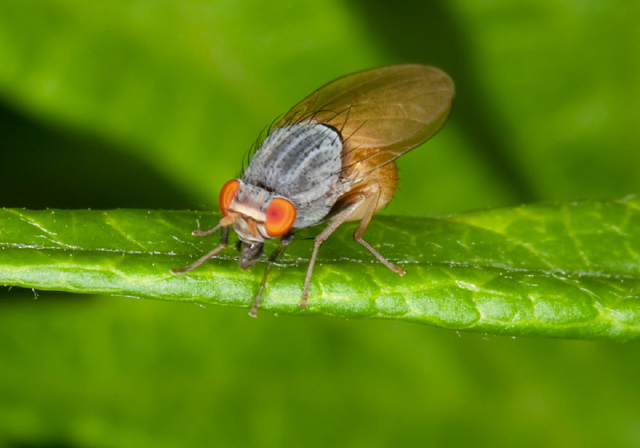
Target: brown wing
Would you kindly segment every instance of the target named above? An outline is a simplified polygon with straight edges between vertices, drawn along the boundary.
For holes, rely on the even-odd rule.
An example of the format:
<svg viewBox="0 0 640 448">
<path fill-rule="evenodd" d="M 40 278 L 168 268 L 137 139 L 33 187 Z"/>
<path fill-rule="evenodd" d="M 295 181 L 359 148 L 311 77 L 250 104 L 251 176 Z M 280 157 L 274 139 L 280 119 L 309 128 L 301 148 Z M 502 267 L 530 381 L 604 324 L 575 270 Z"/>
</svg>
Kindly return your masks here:
<svg viewBox="0 0 640 448">
<path fill-rule="evenodd" d="M 421 65 L 396 65 L 363 71 L 342 77 L 323 86 L 291 109 L 275 127 L 307 121 L 328 124 L 339 130 L 345 142 L 343 153 L 343 165 L 350 176 L 359 177 L 397 158 L 430 138 L 442 127 L 448 116 L 455 87 L 450 77 L 438 68 Z"/>
</svg>

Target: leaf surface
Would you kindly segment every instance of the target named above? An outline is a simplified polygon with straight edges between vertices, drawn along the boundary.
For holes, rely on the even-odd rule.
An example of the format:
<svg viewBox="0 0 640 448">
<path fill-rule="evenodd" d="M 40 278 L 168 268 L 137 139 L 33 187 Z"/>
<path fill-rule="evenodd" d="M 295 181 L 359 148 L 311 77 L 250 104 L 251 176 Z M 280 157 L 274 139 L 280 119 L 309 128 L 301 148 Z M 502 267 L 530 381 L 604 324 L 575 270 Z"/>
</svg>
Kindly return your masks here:
<svg viewBox="0 0 640 448">
<path fill-rule="evenodd" d="M 323 246 L 310 288 L 310 299 L 307 308 L 297 306 L 316 228 L 301 231 L 270 274 L 261 306 L 263 312 L 331 315 L 346 318 L 384 318 L 422 323 L 445 328 L 503 334 L 593 339 L 640 340 L 640 201 L 635 196 L 618 201 L 603 202 L 591 201 L 485 210 L 436 219 L 376 217 L 365 237 L 393 262 L 401 265 L 409 272 L 402 278 L 375 261 L 371 255 L 352 240 L 353 225 L 342 226 Z M 218 258 L 185 275 L 172 275 L 168 269 L 185 265 L 217 244 L 217 239 L 190 236 L 191 229 L 214 226 L 217 218 L 209 213 L 132 210 L 84 211 L 2 209 L 0 213 L 2 228 L 0 281 L 5 284 L 39 289 L 115 295 L 246 307 L 250 306 L 262 275 L 264 261 L 248 272 L 238 269 L 235 250 L 228 249 Z"/>
</svg>

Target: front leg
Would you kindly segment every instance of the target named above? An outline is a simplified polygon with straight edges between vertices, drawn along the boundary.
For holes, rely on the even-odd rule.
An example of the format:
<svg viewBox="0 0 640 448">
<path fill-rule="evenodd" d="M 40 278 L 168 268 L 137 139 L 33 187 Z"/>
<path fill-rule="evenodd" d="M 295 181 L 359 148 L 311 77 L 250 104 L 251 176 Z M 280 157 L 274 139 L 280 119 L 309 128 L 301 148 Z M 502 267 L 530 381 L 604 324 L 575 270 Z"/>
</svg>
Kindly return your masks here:
<svg viewBox="0 0 640 448">
<path fill-rule="evenodd" d="M 274 263 L 279 257 L 283 252 L 287 245 L 292 241 L 293 237 L 293 232 L 289 232 L 289 233 L 283 236 L 278 247 L 274 251 L 269 258 L 261 283 L 257 292 L 251 309 L 249 313 L 250 317 L 257 317 L 258 308 L 264 288 L 265 287 L 269 271 Z"/>
<path fill-rule="evenodd" d="M 193 270 L 218 254 L 228 246 L 228 227 L 222 227 L 219 225 L 208 231 L 194 231 L 193 234 L 198 236 L 209 235 L 221 228 L 221 236 L 219 245 L 209 252 L 188 266 L 181 268 L 176 268 L 169 270 L 174 274 L 181 274 Z"/>
</svg>

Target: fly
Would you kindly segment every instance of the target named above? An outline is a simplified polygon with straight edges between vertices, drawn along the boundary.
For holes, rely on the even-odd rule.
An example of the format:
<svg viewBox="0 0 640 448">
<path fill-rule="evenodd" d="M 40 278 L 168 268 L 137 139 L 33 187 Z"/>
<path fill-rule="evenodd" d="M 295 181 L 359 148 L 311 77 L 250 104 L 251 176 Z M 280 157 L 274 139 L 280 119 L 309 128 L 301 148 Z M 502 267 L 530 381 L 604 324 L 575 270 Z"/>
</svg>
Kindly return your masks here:
<svg viewBox="0 0 640 448">
<path fill-rule="evenodd" d="M 218 246 L 188 266 L 171 271 L 176 274 L 191 271 L 218 254 L 227 247 L 230 226 L 236 232 L 241 243 L 240 268 L 250 269 L 262 254 L 265 241 L 280 236 L 280 244 L 270 256 L 250 313 L 255 317 L 270 268 L 294 237 L 294 230 L 328 222 L 327 226 L 316 236 L 305 278 L 300 306 L 306 306 L 313 269 L 322 243 L 342 224 L 349 221 L 360 221 L 353 238 L 368 250 L 379 262 L 400 275 L 405 275 L 405 270 L 391 263 L 363 238 L 374 213 L 389 202 L 397 190 L 397 171 L 395 159 L 431 138 L 444 124 L 449 114 L 455 87 L 450 77 L 438 68 L 421 65 L 396 65 L 363 71 L 345 76 L 323 86 L 292 108 L 274 127 L 254 155 L 241 178 L 229 180 L 222 188 L 219 198 L 219 206 L 223 216 L 218 225 L 207 231 L 195 230 L 193 235 L 204 236 L 221 231 L 221 240 Z"/>
</svg>

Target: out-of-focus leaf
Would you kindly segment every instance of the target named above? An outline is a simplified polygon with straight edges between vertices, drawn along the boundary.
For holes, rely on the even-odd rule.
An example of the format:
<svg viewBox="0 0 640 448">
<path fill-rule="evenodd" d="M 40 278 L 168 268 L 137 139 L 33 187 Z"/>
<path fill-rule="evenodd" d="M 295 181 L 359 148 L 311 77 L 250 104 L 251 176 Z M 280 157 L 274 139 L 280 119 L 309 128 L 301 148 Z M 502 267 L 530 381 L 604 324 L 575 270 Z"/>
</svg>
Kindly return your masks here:
<svg viewBox="0 0 640 448">
<path fill-rule="evenodd" d="M 242 157 L 261 131 L 279 114 L 319 86 L 303 83 L 304 75 L 321 76 L 320 83 L 372 64 L 371 51 L 346 22 L 346 11 L 332 2 L 298 2 L 293 10 L 288 3 L 275 2 L 267 7 L 256 1 L 241 2 L 196 0 L 189 2 L 173 1 L 157 3 L 123 0 L 108 3 L 46 0 L 26 0 L 22 2 L 0 1 L 0 93 L 22 107 L 58 123 L 90 131 L 140 155 L 164 174 L 203 199 L 210 198 L 227 177 L 241 166 Z M 313 38 L 326 26 L 324 21 L 332 23 L 332 33 L 321 40 Z M 344 48 L 339 55 L 334 51 L 335 45 Z M 307 86 L 297 93 L 294 87 Z"/>
</svg>

